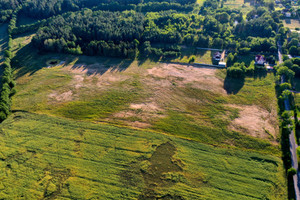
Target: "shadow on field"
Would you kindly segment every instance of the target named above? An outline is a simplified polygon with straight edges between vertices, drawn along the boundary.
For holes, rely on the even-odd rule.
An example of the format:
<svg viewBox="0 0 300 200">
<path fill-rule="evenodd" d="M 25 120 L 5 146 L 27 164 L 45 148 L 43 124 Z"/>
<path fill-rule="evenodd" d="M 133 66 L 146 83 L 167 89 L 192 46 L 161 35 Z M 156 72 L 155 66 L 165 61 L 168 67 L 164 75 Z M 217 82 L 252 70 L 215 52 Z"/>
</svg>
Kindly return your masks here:
<svg viewBox="0 0 300 200">
<path fill-rule="evenodd" d="M 23 76 L 26 74 L 30 73 L 31 76 L 33 74 L 44 67 L 42 64 L 42 63 L 37 64 L 37 63 L 39 60 L 38 58 L 42 56 L 42 54 L 38 54 L 36 49 L 31 46 L 33 45 L 30 44 L 25 46 L 18 51 L 15 56 L 12 60 L 12 66 L 16 69 L 18 70 L 16 76 L 18 78 Z"/>
<path fill-rule="evenodd" d="M 152 56 L 148 56 L 140 55 L 140 57 L 139 55 L 137 59 L 138 61 L 138 65 L 140 66 L 142 65 L 148 60 L 152 62 L 158 62 L 160 59 L 160 57 L 151 55 Z"/>
<path fill-rule="evenodd" d="M 132 64 L 133 60 L 129 59 L 110 58 L 104 57 L 83 56 L 79 56 L 81 57 L 72 58 L 74 59 L 72 60 L 67 61 L 65 65 L 69 65 L 71 62 L 73 66 L 70 68 L 73 70 L 79 70 L 86 73 L 88 76 L 93 75 L 103 75 L 106 71 L 120 72 L 124 71 Z"/>
<path fill-rule="evenodd" d="M 96 56 L 92 56 L 74 55 L 59 53 L 43 52 L 39 52 L 31 43 L 19 49 L 12 61 L 13 68 L 17 69 L 17 78 L 21 77 L 27 74 L 32 75 L 41 69 L 48 67 L 47 62 L 52 59 L 60 60 L 58 65 L 66 66 L 73 65 L 71 69 L 76 70 L 82 70 L 88 75 L 96 74 L 100 75 L 104 74 L 107 70 L 114 71 L 118 71 L 120 72 L 126 70 L 131 64 L 134 60 L 126 59 L 112 58 Z"/>
<path fill-rule="evenodd" d="M 227 76 L 226 77 L 224 81 L 224 89 L 226 90 L 227 94 L 237 94 L 242 88 L 244 86 L 245 80 L 244 78 L 231 78 Z"/>
<path fill-rule="evenodd" d="M 245 82 L 245 78 L 233 78 L 226 76 L 225 80 L 224 81 L 224 89 L 226 90 L 227 94 L 237 94 L 243 87 Z M 267 75 L 267 71 L 258 69 L 258 70 L 253 73 L 255 74 L 249 75 L 249 74 L 245 77 L 249 77 L 255 79 L 262 79 L 266 77 Z"/>
</svg>

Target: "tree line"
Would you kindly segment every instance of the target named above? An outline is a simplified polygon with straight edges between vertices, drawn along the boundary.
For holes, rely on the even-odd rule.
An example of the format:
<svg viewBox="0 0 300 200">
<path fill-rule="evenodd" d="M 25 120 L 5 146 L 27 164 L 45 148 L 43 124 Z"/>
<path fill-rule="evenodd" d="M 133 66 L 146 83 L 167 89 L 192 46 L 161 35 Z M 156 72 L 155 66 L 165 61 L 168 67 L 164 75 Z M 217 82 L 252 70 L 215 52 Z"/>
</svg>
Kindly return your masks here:
<svg viewBox="0 0 300 200">
<path fill-rule="evenodd" d="M 11 111 L 11 107 L 12 103 L 11 100 L 12 96 L 16 93 L 15 87 L 16 83 L 15 83 L 13 75 L 13 71 L 11 65 L 12 51 L 11 53 L 12 45 L 12 39 L 9 30 L 8 31 L 9 38 L 7 50 L 5 50 L 4 55 L 4 61 L 1 67 L 5 70 L 4 71 L 2 75 L 2 86 L 0 96 L 0 122 L 1 122 L 7 118 Z M 15 21 L 11 20 L 10 25 L 10 26 L 14 26 Z M 14 13 L 15 16 L 18 11 L 17 9 Z"/>
<path fill-rule="evenodd" d="M 188 12 L 192 11 L 195 6 L 196 0 L 113 0 L 115 1 L 107 0 L 0 0 L 0 23 L 8 22 L 11 18 L 14 10 L 19 7 L 22 7 L 22 14 L 31 17 L 38 19 L 43 19 L 60 14 L 71 11 L 78 11 L 84 8 L 90 8 L 96 10 L 123 11 L 126 10 L 134 10 L 142 12 L 156 11 L 169 10 L 175 10 L 179 11 Z"/>
<path fill-rule="evenodd" d="M 261 16 L 246 22 L 242 17 L 240 12 L 224 9 L 220 9 L 211 16 L 204 17 L 200 15 L 179 13 L 175 11 L 153 12 L 144 13 L 133 11 L 114 12 L 106 11 L 94 11 L 87 9 L 79 12 L 71 12 L 52 18 L 46 24 L 46 21 L 36 23 L 37 27 L 42 24 L 42 26 L 37 33 L 32 42 L 36 47 L 42 51 L 72 52 L 76 53 L 75 49 L 85 54 L 116 55 L 123 57 L 131 57 L 136 50 L 136 46 L 132 43 L 135 39 L 141 44 L 148 40 L 151 44 L 159 43 L 170 44 L 184 44 L 190 46 L 209 47 L 223 49 L 225 48 L 245 55 L 251 51 L 260 52 L 268 52 L 273 53 L 277 51 L 275 28 L 276 29 L 283 25 L 279 23 L 267 12 L 262 12 Z M 17 30 L 13 32 L 23 32 L 18 30 L 25 30 L 30 28 L 30 26 L 24 26 L 13 30 Z M 95 46 L 98 46 L 101 50 L 95 52 Z M 263 25 L 254 25 L 258 22 Z M 234 25 L 235 20 L 238 24 Z M 261 28 L 254 28 L 257 26 Z"/>
</svg>

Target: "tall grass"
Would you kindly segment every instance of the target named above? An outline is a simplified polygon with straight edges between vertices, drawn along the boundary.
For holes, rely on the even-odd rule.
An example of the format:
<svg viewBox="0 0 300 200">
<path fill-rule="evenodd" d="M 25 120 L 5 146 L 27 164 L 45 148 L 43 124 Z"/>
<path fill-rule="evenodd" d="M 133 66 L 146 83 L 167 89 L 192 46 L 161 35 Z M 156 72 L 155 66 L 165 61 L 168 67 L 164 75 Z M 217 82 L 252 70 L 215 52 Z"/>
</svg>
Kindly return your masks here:
<svg viewBox="0 0 300 200">
<path fill-rule="evenodd" d="M 159 145 L 169 141 L 177 148 L 176 155 L 172 158 L 173 162 L 180 164 L 182 171 L 170 172 L 166 176 L 173 177 L 172 183 L 163 187 L 157 186 L 153 188 L 157 198 L 168 195 L 191 199 L 286 199 L 286 191 L 281 158 L 254 153 L 219 148 L 156 133 L 85 122 L 79 122 L 40 115 L 19 112 L 12 115 L 1 125 L 0 148 L 0 174 L 1 178 L 0 185 L 0 197 L 5 199 L 18 199 L 22 198 L 29 199 L 54 198 L 59 199 L 91 199 L 100 197 L 104 199 L 137 199 L 147 188 L 142 172 L 147 172 L 149 165 L 149 159 Z"/>
</svg>

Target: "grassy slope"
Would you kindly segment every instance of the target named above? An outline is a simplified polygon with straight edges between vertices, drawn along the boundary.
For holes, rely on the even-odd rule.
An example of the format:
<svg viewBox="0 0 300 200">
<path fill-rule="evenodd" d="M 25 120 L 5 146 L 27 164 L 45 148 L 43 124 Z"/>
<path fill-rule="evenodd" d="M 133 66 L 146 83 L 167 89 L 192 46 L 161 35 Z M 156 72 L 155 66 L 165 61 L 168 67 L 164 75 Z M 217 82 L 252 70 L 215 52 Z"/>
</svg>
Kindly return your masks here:
<svg viewBox="0 0 300 200">
<path fill-rule="evenodd" d="M 228 131 L 227 127 L 231 121 L 238 116 L 237 110 L 227 106 L 228 104 L 247 105 L 256 105 L 270 111 L 275 104 L 276 106 L 276 98 L 274 88 L 274 75 L 270 74 L 263 78 L 246 78 L 245 83 L 237 94 L 228 95 L 226 96 L 216 93 L 193 88 L 186 88 L 181 92 L 187 96 L 197 99 L 206 99 L 202 102 L 183 102 L 176 105 L 178 109 L 169 111 L 168 116 L 154 123 L 154 128 L 175 135 L 182 136 L 186 138 L 191 138 L 197 141 L 212 144 L 217 144 L 221 146 L 228 146 L 233 145 L 240 148 L 256 150 L 267 153 L 274 154 L 279 156 L 281 154 L 279 148 L 272 145 L 268 142 L 250 137 L 234 132 Z M 220 71 L 219 75 L 220 77 L 225 76 L 224 71 Z M 236 87 L 239 83 L 231 82 L 231 84 Z"/>
<path fill-rule="evenodd" d="M 14 113 L 1 126 L 0 146 L 1 150 L 0 158 L 0 197 L 8 199 L 39 199 L 43 197 L 61 199 L 91 199 L 99 197 L 103 199 L 142 199 L 148 196 L 160 197 L 169 194 L 173 198 L 181 196 L 186 199 L 243 199 L 247 200 L 268 198 L 273 199 L 285 199 L 285 182 L 282 171 L 282 161 L 276 157 L 240 151 L 217 148 L 156 133 L 85 122 L 78 122 L 35 114 L 23 113 Z M 171 149 L 163 149 L 161 144 L 165 144 L 169 141 L 169 148 L 175 148 L 175 155 L 171 154 L 166 158 L 159 160 L 160 164 L 155 160 Z M 153 167 L 167 165 L 171 167 L 162 171 L 157 170 L 153 171 Z M 157 179 L 157 171 L 159 171 L 164 179 Z M 169 164 L 168 160 L 173 160 Z"/>
<path fill-rule="evenodd" d="M 22 39 L 17 38 L 14 40 L 17 57 L 13 60 L 20 67 L 17 72 L 18 80 L 17 88 L 18 92 L 13 101 L 13 109 L 59 116 L 77 120 L 100 121 L 107 121 L 108 118 L 115 123 L 119 124 L 123 124 L 122 120 L 113 118 L 113 114 L 127 109 L 131 103 L 145 102 L 145 98 L 153 96 L 151 88 L 147 89 L 139 71 L 146 70 L 143 68 L 152 67 L 147 63 L 141 66 L 135 66 L 130 63 L 124 64 L 130 68 L 129 72 L 121 72 L 128 76 L 126 80 L 114 83 L 103 90 L 97 90 L 91 86 L 86 86 L 78 91 L 71 88 L 77 83 L 72 81 L 75 76 L 62 67 L 44 68 L 46 61 L 54 57 L 65 60 L 67 56 L 69 60 L 73 61 L 76 57 L 59 54 L 54 54 L 40 55 L 34 52 L 30 46 L 23 46 L 18 50 L 18 43 L 22 43 Z M 229 131 L 227 127 L 234 118 L 238 117 L 237 110 L 227 105 L 230 104 L 247 105 L 256 105 L 269 111 L 276 106 L 276 100 L 274 88 L 274 76 L 271 74 L 265 77 L 246 78 L 244 83 L 236 83 L 225 79 L 225 71 L 220 70 L 218 75 L 231 90 L 240 90 L 235 94 L 225 95 L 195 88 L 189 85 L 183 88 L 174 86 L 170 94 L 174 98 L 164 99 L 165 111 L 161 112 L 167 117 L 150 119 L 146 122 L 151 125 L 152 129 L 210 144 L 227 147 L 235 146 L 244 149 L 248 149 L 280 156 L 281 152 L 278 146 L 271 145 L 269 142 L 244 135 L 240 133 Z M 71 102 L 54 104 L 49 100 L 49 96 L 53 91 L 62 92 L 72 90 L 74 98 Z M 91 64 L 96 62 L 109 64 L 118 64 L 125 61 L 117 59 L 110 59 L 95 57 L 85 57 L 83 56 L 74 62 Z M 125 120 L 140 121 L 144 120 L 136 117 L 130 117 Z M 195 101 L 192 99 L 203 99 L 203 101 Z"/>
<path fill-rule="evenodd" d="M 175 156 L 183 162 L 184 171 L 163 173 L 163 177 L 174 180 L 176 184 L 159 185 L 155 190 L 156 195 L 161 196 L 165 194 L 179 195 L 187 199 L 260 199 L 267 197 L 274 199 L 284 199 L 285 193 L 282 163 L 278 158 L 281 154 L 279 147 L 265 141 L 226 130 L 230 121 L 238 116 L 237 110 L 229 106 L 229 104 L 248 105 L 256 105 L 267 110 L 276 104 L 273 74 L 264 77 L 247 78 L 241 85 L 230 81 L 226 84 L 234 90 L 239 90 L 236 94 L 224 95 L 195 88 L 188 84 L 184 88 L 175 86 L 172 90 L 173 97 L 181 97 L 173 102 L 166 102 L 167 107 L 163 114 L 167 117 L 149 121 L 152 129 L 169 134 L 223 147 L 237 147 L 241 149 L 250 149 L 261 153 L 270 154 L 278 157 L 271 157 L 253 153 L 215 148 L 170 136 L 103 125 L 96 125 L 85 122 L 77 122 L 40 115 L 19 113 L 7 120 L 3 126 L 4 134 L 2 138 L 3 156 L 3 175 L 6 170 L 12 173 L 5 176 L 4 186 L 17 185 L 13 191 L 3 190 L 3 194 L 13 192 L 17 195 L 30 195 L 25 191 L 32 191 L 33 199 L 45 195 L 71 197 L 85 199 L 96 196 L 102 196 L 108 199 L 133 199 L 140 195 L 149 196 L 151 192 L 150 185 L 160 181 L 149 179 L 139 171 L 151 171 L 150 158 L 156 146 L 171 140 L 178 150 Z M 40 55 L 27 45 L 26 37 L 14 39 L 16 57 L 13 64 L 20 67 L 16 72 L 18 93 L 13 100 L 13 109 L 87 121 L 101 121 L 112 116 L 112 114 L 127 109 L 130 103 L 141 102 L 151 94 L 145 86 L 138 71 L 155 66 L 148 62 L 124 73 L 130 78 L 113 84 L 108 88 L 99 92 L 91 88 L 84 87 L 79 91 L 73 91 L 76 100 L 68 103 L 52 104 L 49 100 L 49 96 L 53 91 L 62 92 L 70 90 L 75 76 L 62 67 L 44 68 L 46 61 L 54 57 L 62 60 L 66 60 L 89 64 L 99 63 L 123 65 L 128 68 L 133 64 L 123 60 L 81 56 L 77 61 L 74 56 L 59 54 Z M 205 100 L 200 102 L 196 101 L 182 100 L 186 97 Z M 225 81 L 225 71 L 220 70 L 218 76 Z M 23 177 L 19 183 L 13 181 L 17 177 Z M 122 124 L 120 120 L 113 123 Z"/>
</svg>

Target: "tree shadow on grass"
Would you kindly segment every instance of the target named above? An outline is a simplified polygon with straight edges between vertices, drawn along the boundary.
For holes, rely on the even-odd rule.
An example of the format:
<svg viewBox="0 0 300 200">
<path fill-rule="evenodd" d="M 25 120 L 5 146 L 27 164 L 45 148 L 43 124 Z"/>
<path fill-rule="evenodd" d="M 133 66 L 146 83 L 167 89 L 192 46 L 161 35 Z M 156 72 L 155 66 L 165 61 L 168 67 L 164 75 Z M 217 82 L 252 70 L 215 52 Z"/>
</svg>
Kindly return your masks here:
<svg viewBox="0 0 300 200">
<path fill-rule="evenodd" d="M 259 69 L 258 71 L 257 69 L 253 76 L 254 79 L 261 79 L 266 77 L 267 75 L 267 71 L 266 71 L 263 69 Z"/>
<path fill-rule="evenodd" d="M 93 56 L 73 55 L 60 53 L 40 52 L 30 43 L 19 50 L 15 56 L 12 61 L 12 66 L 17 70 L 16 77 L 18 78 L 23 76 L 27 74 L 32 75 L 43 68 L 50 67 L 52 66 L 47 66 L 47 61 L 52 59 L 56 59 L 60 61 L 59 65 L 66 66 L 72 65 L 72 69 L 76 70 L 80 70 L 84 71 L 88 75 L 96 74 L 100 75 L 104 74 L 107 70 L 114 71 L 118 71 L 120 72 L 126 70 L 131 64 L 134 60 L 128 59 L 113 58 L 107 57 Z"/>
<path fill-rule="evenodd" d="M 226 90 L 227 94 L 236 94 L 243 88 L 245 81 L 245 79 L 243 78 L 233 78 L 226 76 L 225 80 L 224 81 L 224 89 Z"/>
<path fill-rule="evenodd" d="M 138 64 L 138 66 L 141 66 L 142 65 L 148 60 L 152 62 L 158 62 L 161 58 L 158 56 L 151 55 L 147 56 L 143 55 L 139 55 L 137 58 Z"/>
<path fill-rule="evenodd" d="M 133 60 L 131 59 L 124 59 L 109 57 L 89 56 L 78 56 L 76 57 L 72 57 L 72 59 L 68 61 L 69 62 L 65 65 L 69 65 L 71 63 L 73 64 L 72 65 L 71 69 L 84 71 L 88 76 L 93 75 L 102 75 L 108 71 L 120 72 L 124 71 L 132 64 Z"/>
</svg>

